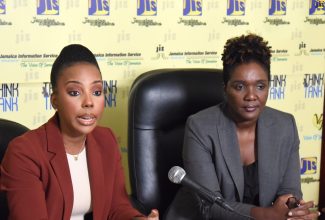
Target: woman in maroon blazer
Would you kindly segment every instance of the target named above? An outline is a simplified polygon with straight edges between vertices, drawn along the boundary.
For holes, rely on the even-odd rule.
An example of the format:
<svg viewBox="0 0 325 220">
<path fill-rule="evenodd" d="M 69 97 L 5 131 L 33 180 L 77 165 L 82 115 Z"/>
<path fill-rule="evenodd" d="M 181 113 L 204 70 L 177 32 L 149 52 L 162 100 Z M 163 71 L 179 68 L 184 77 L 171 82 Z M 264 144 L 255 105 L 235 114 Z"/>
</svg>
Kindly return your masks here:
<svg viewBox="0 0 325 220">
<path fill-rule="evenodd" d="M 119 220 L 144 219 L 158 220 L 158 212 L 154 209 L 147 218 L 133 208 L 130 203 L 126 192 L 120 153 L 116 139 L 109 128 L 99 127 L 97 123 L 101 116 L 104 108 L 103 86 L 101 73 L 95 57 L 92 52 L 83 46 L 74 44 L 65 47 L 55 61 L 51 71 L 51 83 L 52 87 L 51 102 L 56 112 L 50 120 L 39 128 L 30 131 L 12 141 L 9 145 L 1 167 L 1 189 L 7 192 L 10 219 L 21 220 L 37 219 L 66 220 L 72 219 L 76 220 L 83 219 L 87 213 L 92 213 L 93 219 L 97 220 L 110 219 Z"/>
</svg>

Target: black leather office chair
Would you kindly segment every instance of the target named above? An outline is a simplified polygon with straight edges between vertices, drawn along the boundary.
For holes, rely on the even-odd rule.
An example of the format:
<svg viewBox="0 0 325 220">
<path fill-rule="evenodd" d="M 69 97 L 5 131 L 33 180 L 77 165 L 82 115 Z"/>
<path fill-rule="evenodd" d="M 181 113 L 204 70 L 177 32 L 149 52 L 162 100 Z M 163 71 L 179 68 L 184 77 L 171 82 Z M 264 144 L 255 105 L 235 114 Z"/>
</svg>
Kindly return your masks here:
<svg viewBox="0 0 325 220">
<path fill-rule="evenodd" d="M 180 186 L 170 182 L 168 178 L 168 172 L 171 167 L 177 165 L 182 167 L 182 159 L 181 155 L 185 123 L 188 116 L 197 112 L 203 109 L 221 102 L 224 98 L 222 75 L 221 70 L 213 69 L 160 69 L 148 72 L 141 75 L 135 80 L 131 88 L 129 100 L 128 113 L 128 154 L 129 170 L 131 189 L 131 199 L 136 207 L 142 212 L 147 213 L 153 208 L 157 208 L 162 216 L 172 200 Z"/>
<path fill-rule="evenodd" d="M 8 143 L 14 138 L 24 133 L 29 130 L 28 128 L 19 123 L 4 119 L 0 119 L 0 165 L 6 150 Z M 3 219 L 4 220 L 8 218 L 8 209 L 6 197 L 4 192 L 0 191 L 0 219 L 2 220 Z"/>
</svg>

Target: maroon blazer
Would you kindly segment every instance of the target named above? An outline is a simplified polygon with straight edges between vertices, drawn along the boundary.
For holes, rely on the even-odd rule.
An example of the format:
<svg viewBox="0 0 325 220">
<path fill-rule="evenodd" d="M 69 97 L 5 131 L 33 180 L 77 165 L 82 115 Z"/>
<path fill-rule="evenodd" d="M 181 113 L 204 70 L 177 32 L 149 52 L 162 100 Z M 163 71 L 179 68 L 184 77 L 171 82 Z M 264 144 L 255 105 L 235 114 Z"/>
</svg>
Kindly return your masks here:
<svg viewBox="0 0 325 220">
<path fill-rule="evenodd" d="M 46 123 L 37 129 L 29 131 L 21 136 L 14 139 L 9 145 L 6 153 L 1 165 L 1 189 L 7 192 L 10 215 L 9 219 L 13 219 L 18 220 L 22 219 L 27 220 L 31 219 L 70 220 L 73 204 L 73 191 L 68 162 L 58 124 L 57 116 L 55 115 Z M 93 214 L 93 220 L 100 220 L 108 219 L 113 220 L 129 220 L 133 217 L 142 215 L 131 206 L 125 188 L 124 175 L 121 163 L 121 157 L 117 142 L 111 130 L 107 128 L 100 127 L 96 127 L 93 132 L 87 135 L 86 145 L 86 149 L 90 182 Z"/>
</svg>

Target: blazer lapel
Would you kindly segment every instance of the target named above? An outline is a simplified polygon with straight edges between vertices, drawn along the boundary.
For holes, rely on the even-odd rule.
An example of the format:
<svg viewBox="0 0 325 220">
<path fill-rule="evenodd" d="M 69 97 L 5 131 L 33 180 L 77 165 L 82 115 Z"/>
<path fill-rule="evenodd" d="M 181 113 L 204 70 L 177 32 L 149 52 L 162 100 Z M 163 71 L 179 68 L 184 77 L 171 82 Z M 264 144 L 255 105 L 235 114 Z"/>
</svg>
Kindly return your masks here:
<svg viewBox="0 0 325 220">
<path fill-rule="evenodd" d="M 72 211 L 73 201 L 73 193 L 72 182 L 69 167 L 63 142 L 62 137 L 59 130 L 58 125 L 57 116 L 53 116 L 45 126 L 47 138 L 48 140 L 48 144 L 47 148 L 49 153 L 50 163 L 56 176 L 61 189 L 64 200 L 64 219 L 70 219 Z"/>
<path fill-rule="evenodd" d="M 102 159 L 101 151 L 100 147 L 97 143 L 92 134 L 89 134 L 87 137 L 86 146 L 88 169 L 90 181 L 91 192 L 93 212 L 93 219 L 102 219 L 103 217 L 98 215 L 100 214 L 98 213 L 105 213 L 104 210 L 105 199 L 103 193 L 105 188 L 104 183 L 104 175 Z"/>
<path fill-rule="evenodd" d="M 228 169 L 236 187 L 240 199 L 242 202 L 244 190 L 244 181 L 243 170 L 240 155 L 238 140 L 236 133 L 236 130 L 234 122 L 225 117 L 222 113 L 220 116 L 219 120 L 217 123 L 217 130 L 220 142 L 220 147 Z"/>
<path fill-rule="evenodd" d="M 277 156 L 278 151 L 273 147 L 278 145 L 274 143 L 278 141 L 272 135 L 272 120 L 270 115 L 265 114 L 265 111 L 263 111 L 258 121 L 257 137 L 258 155 L 258 162 L 259 160 L 258 166 L 259 188 L 260 196 L 259 194 L 260 202 L 261 206 L 269 205 L 270 201 L 274 199 L 266 197 L 273 194 L 267 192 L 273 191 L 272 187 L 277 185 L 274 182 L 274 175 L 278 172 L 272 168 L 277 160 L 278 154 Z"/>
</svg>

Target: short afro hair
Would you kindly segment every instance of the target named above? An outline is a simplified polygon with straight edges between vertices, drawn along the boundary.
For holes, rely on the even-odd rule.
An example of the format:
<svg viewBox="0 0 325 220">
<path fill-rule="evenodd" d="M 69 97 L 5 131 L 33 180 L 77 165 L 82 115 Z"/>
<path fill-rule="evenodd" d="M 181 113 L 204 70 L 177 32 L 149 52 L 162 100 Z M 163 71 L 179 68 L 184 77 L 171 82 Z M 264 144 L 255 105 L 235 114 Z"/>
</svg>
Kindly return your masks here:
<svg viewBox="0 0 325 220">
<path fill-rule="evenodd" d="M 268 42 L 261 37 L 257 35 L 253 34 L 249 34 L 247 35 L 243 35 L 229 39 L 227 41 L 224 47 L 224 50 L 222 55 L 223 67 L 223 81 L 226 86 L 231 76 L 232 72 L 238 65 L 251 62 L 256 62 L 260 64 L 267 73 L 268 80 L 270 80 L 271 47 L 268 46 Z"/>
</svg>

